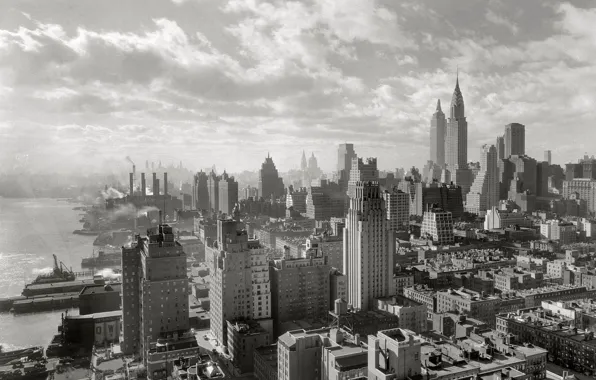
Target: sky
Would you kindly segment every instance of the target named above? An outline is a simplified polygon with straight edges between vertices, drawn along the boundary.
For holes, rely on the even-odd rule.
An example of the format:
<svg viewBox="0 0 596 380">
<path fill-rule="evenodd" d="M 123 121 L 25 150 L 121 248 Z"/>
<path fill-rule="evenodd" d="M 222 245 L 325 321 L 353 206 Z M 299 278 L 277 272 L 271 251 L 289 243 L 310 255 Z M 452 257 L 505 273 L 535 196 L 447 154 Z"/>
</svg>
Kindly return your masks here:
<svg viewBox="0 0 596 380">
<path fill-rule="evenodd" d="M 541 160 L 545 149 L 551 149 L 555 164 L 575 161 L 586 152 L 592 155 L 596 136 L 596 4 L 592 1 L 557 2 L 553 1 L 393 0 L 124 0 L 1 0 L 0 9 L 0 166 L 24 161 L 35 168 L 100 168 L 116 164 L 127 165 L 124 157 L 179 163 L 194 169 L 213 166 L 233 172 L 258 169 L 269 152 L 280 171 L 299 167 L 302 150 L 315 155 L 323 171 L 336 169 L 338 143 L 352 142 L 359 157 L 377 156 L 380 170 L 424 165 L 429 156 L 429 121 L 439 98 L 447 114 L 457 70 L 466 108 L 469 132 L 469 161 L 477 161 L 481 144 L 493 143 L 509 122 L 526 124 L 526 153 Z"/>
</svg>

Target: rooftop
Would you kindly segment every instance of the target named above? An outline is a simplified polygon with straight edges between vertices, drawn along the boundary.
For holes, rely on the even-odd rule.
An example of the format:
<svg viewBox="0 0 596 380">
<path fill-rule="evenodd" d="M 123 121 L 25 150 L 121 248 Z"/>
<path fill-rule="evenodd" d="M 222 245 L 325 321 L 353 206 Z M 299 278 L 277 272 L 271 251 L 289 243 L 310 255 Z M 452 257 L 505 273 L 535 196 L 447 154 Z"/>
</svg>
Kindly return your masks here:
<svg viewBox="0 0 596 380">
<path fill-rule="evenodd" d="M 112 284 L 98 285 L 100 284 L 94 285 L 88 285 L 81 291 L 80 295 L 101 294 L 112 292 L 120 293 L 122 287 L 121 283 L 110 283 Z"/>
</svg>

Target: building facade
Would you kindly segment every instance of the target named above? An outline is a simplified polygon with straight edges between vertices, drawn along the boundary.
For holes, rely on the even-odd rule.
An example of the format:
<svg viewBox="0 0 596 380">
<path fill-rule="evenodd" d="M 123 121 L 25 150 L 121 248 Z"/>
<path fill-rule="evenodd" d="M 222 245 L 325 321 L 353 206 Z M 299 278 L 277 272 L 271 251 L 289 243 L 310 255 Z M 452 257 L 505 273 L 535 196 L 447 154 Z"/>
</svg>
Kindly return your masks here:
<svg viewBox="0 0 596 380">
<path fill-rule="evenodd" d="M 394 233 L 389 228 L 384 201 L 381 196 L 378 182 L 356 182 L 355 187 L 355 196 L 350 199 L 350 206 L 346 220 L 343 239 L 344 245 L 344 255 L 343 272 L 347 277 L 348 301 L 355 309 L 368 310 L 374 307 L 374 299 L 394 294 L 393 283 L 393 258 L 395 242 Z"/>
<path fill-rule="evenodd" d="M 436 110 L 431 119 L 430 136 L 430 160 L 442 168 L 445 164 L 445 139 L 446 121 L 445 114 L 442 112 L 441 107 L 440 100 L 438 100 Z"/>
</svg>

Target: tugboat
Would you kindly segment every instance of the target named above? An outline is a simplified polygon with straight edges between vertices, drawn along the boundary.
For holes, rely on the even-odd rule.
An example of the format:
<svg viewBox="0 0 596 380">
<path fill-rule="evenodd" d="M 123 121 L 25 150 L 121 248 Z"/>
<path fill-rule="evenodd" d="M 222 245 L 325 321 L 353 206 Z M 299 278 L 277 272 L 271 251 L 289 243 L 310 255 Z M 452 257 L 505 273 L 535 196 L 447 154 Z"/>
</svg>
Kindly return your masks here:
<svg viewBox="0 0 596 380">
<path fill-rule="evenodd" d="M 41 274 L 30 284 L 44 284 L 61 282 L 74 281 L 76 278 L 75 274 L 65 266 L 63 262 L 58 263 L 57 255 L 53 254 L 54 262 L 54 267 L 52 272 L 47 274 Z"/>
</svg>

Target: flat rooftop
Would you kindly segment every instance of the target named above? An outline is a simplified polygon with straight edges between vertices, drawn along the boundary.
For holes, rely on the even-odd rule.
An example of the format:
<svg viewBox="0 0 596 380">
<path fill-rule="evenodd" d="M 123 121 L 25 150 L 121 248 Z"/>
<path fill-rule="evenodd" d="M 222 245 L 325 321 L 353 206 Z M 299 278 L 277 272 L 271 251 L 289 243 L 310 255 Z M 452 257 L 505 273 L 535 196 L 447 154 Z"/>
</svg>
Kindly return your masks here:
<svg viewBox="0 0 596 380">
<path fill-rule="evenodd" d="M 109 293 L 114 292 L 120 293 L 122 285 L 121 283 L 112 283 L 110 284 L 104 284 L 106 285 L 100 284 L 88 285 L 81 291 L 80 295 L 101 294 Z"/>
</svg>

